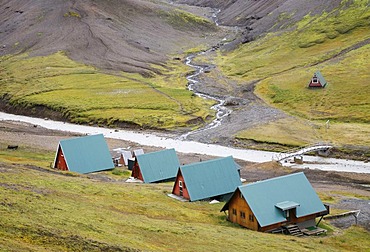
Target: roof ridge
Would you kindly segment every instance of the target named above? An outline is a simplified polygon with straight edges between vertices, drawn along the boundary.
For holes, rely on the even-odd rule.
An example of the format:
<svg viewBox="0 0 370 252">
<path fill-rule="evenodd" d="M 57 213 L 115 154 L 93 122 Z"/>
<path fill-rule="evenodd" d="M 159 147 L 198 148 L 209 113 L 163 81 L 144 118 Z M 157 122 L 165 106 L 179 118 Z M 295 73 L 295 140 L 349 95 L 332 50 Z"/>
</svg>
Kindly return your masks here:
<svg viewBox="0 0 370 252">
<path fill-rule="evenodd" d="M 230 155 L 231 156 L 224 157 L 213 159 L 208 160 L 204 161 L 197 162 L 189 164 L 183 165 L 180 166 L 180 170 L 182 168 L 188 169 L 186 168 L 191 167 L 202 164 L 206 164 L 216 162 L 222 160 L 226 160 L 231 158 L 233 161 L 233 157 Z"/>
<path fill-rule="evenodd" d="M 266 183 L 272 181 L 278 180 L 284 178 L 295 176 L 297 176 L 303 174 L 304 176 L 304 172 L 298 172 L 296 173 L 284 175 L 277 177 L 271 178 L 264 180 L 257 181 L 252 183 L 240 186 L 239 187 L 239 188 L 243 188 L 248 186 L 252 186 L 256 184 Z"/>
</svg>

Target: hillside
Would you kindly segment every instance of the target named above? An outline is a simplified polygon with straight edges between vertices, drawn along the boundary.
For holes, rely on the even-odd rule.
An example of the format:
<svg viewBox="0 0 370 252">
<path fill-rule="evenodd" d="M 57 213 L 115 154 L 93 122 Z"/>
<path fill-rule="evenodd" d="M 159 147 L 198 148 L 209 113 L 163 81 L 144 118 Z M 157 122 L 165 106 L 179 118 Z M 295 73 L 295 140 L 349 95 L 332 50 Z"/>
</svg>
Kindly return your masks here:
<svg viewBox="0 0 370 252">
<path fill-rule="evenodd" d="M 2 1 L 0 5 L 0 38 L 3 44 L 0 50 L 1 59 L 0 66 L 0 107 L 2 111 L 50 118 L 84 124 L 141 129 L 169 130 L 177 134 L 201 128 L 213 120 L 216 112 L 210 108 L 216 102 L 202 99 L 186 89 L 188 82 L 185 77 L 195 70 L 185 65 L 185 56 L 210 48 L 214 49 L 194 58 L 200 64 L 209 68 L 197 78 L 202 81 L 194 87 L 196 91 L 225 99 L 233 112 L 216 128 L 189 136 L 193 140 L 252 148 L 283 149 L 325 141 L 330 141 L 340 148 L 353 152 L 352 145 L 365 158 L 369 156 L 370 139 L 362 136 L 369 135 L 369 106 L 367 97 L 369 77 L 367 56 L 369 52 L 369 0 L 329 1 L 316 0 L 308 2 L 287 0 L 271 1 L 230 1 L 184 0 L 171 1 L 159 0 L 151 1 L 115 0 L 109 1 L 80 1 Z M 330 85 L 322 92 L 308 91 L 305 86 L 315 70 L 321 70 Z M 325 124 L 329 119 L 331 130 L 327 132 Z"/>
<path fill-rule="evenodd" d="M 151 65 L 163 65 L 170 54 L 177 54 L 204 41 L 202 37 L 205 31 L 210 32 L 217 30 L 213 24 L 205 19 L 197 18 L 186 12 L 174 7 L 163 1 L 136 1 L 132 0 L 96 1 L 41 1 L 36 3 L 32 1 L 1 1 L 0 8 L 0 35 L 2 46 L 0 55 L 27 53 L 31 56 L 46 56 L 63 50 L 72 60 L 108 70 L 113 70 L 129 72 L 138 72 L 142 74 L 149 74 L 157 69 Z"/>
<path fill-rule="evenodd" d="M 252 249 L 259 250 L 290 251 L 365 251 L 369 246 L 369 213 L 367 205 L 370 195 L 365 186 L 370 180 L 369 175 L 311 170 L 305 172 L 321 199 L 331 205 L 331 212 L 335 214 L 362 207 L 358 226 L 352 226 L 354 222 L 353 216 L 338 222 L 321 221 L 322 226 L 328 230 L 328 235 L 316 237 L 295 238 L 279 234 L 266 234 L 248 230 L 226 221 L 225 214 L 219 211 L 224 204 L 210 204 L 206 202 L 181 202 L 166 196 L 172 190 L 173 182 L 154 184 L 140 184 L 124 183 L 130 174 L 126 168 L 117 168 L 111 171 L 83 175 L 69 172 L 62 172 L 50 169 L 50 163 L 54 160 L 55 149 L 60 139 L 71 137 L 70 133 L 58 132 L 20 123 L 0 122 L 0 238 L 0 251 L 169 251 L 225 251 L 240 251 Z M 290 173 L 291 169 L 283 168 L 276 164 L 247 164 L 237 161 L 242 166 L 241 175 L 250 182 Z M 181 163 L 195 162 L 200 157 L 189 154 L 180 154 Z M 110 148 L 133 145 L 122 141 L 107 139 Z M 19 144 L 18 150 L 6 150 L 7 143 Z M 144 146 L 146 152 L 154 150 Z M 205 160 L 213 157 L 201 156 Z"/>
<path fill-rule="evenodd" d="M 369 85 L 370 78 L 369 71 L 370 65 L 368 60 L 370 36 L 369 30 L 370 24 L 370 16 L 369 1 L 361 1 L 347 2 L 343 1 L 341 5 L 331 10 L 326 9 L 321 13 L 311 13 L 300 20 L 293 23 L 279 31 L 270 30 L 264 37 L 241 46 L 232 52 L 220 54 L 216 61 L 222 72 L 235 81 L 246 90 L 251 87 L 256 94 L 271 106 L 286 112 L 293 117 L 287 118 L 282 117 L 261 127 L 250 128 L 237 134 L 240 139 L 252 139 L 256 141 L 276 143 L 285 143 L 289 145 L 300 145 L 309 143 L 314 139 L 318 141 L 329 141 L 339 146 L 352 145 L 365 146 L 364 152 L 369 155 L 370 138 L 368 138 L 370 130 L 368 124 L 370 120 L 369 113 L 370 109 L 368 96 L 370 92 Z M 321 90 L 308 89 L 307 85 L 316 70 L 321 71 L 329 83 L 327 87 Z M 281 18 L 288 21 L 295 17 L 283 12 Z M 331 125 L 327 129 L 324 123 L 330 121 Z M 238 93 L 240 97 L 244 93 Z"/>
</svg>

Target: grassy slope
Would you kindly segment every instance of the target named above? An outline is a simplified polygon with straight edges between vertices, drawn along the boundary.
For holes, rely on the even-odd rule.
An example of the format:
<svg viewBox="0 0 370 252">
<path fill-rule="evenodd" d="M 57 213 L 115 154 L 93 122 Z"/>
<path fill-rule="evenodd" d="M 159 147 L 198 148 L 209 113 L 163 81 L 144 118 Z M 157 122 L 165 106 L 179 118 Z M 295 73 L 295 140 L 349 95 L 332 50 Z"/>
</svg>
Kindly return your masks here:
<svg viewBox="0 0 370 252">
<path fill-rule="evenodd" d="M 357 226 L 333 235 L 300 239 L 287 236 L 258 233 L 241 228 L 226 221 L 224 214 L 219 212 L 220 204 L 211 205 L 206 202 L 185 203 L 174 200 L 165 195 L 172 190 L 172 183 L 146 185 L 142 184 L 128 184 L 120 182 L 123 176 L 115 176 L 111 171 L 105 174 L 118 182 L 105 182 L 97 181 L 88 176 L 57 172 L 53 173 L 45 172 L 55 153 L 45 153 L 40 150 L 22 147 L 17 151 L 0 150 L 0 215 L 0 249 L 7 251 L 59 251 L 63 250 L 76 251 L 123 251 L 131 249 L 163 251 L 239 251 L 250 249 L 292 251 L 362 251 L 370 246 L 369 233 Z M 41 170 L 30 169 L 25 163 L 39 165 Z"/>
<path fill-rule="evenodd" d="M 192 96 L 191 92 L 186 90 L 186 80 L 184 75 L 188 70 L 181 62 L 175 61 L 169 62 L 170 68 L 161 68 L 163 75 L 157 75 L 151 78 L 144 78 L 138 74 L 120 73 L 116 75 L 109 75 L 91 67 L 74 62 L 67 58 L 63 53 L 59 52 L 45 57 L 34 57 L 30 58 L 25 55 L 3 58 L 0 64 L 1 70 L 1 87 L 0 96 L 7 95 L 14 106 L 22 106 L 30 108 L 37 105 L 44 105 L 51 109 L 58 111 L 75 123 L 101 123 L 110 124 L 118 122 L 129 122 L 142 126 L 162 128 L 171 128 L 185 126 L 187 122 L 199 118 L 204 121 L 208 116 L 212 116 L 213 112 L 209 109 L 211 102 Z"/>
<path fill-rule="evenodd" d="M 348 134 L 344 137 L 338 136 L 338 132 L 355 132 L 350 136 L 355 144 L 370 146 L 368 138 L 363 141 L 363 137 L 370 134 L 369 119 L 370 106 L 368 96 L 370 89 L 369 61 L 370 49 L 368 42 L 370 38 L 370 11 L 368 7 L 369 1 L 355 1 L 351 6 L 335 10 L 331 13 L 324 13 L 320 16 L 307 16 L 297 24 L 297 29 L 279 34 L 270 34 L 251 43 L 245 44 L 233 52 L 220 56 L 218 62 L 227 75 L 243 83 L 257 81 L 256 93 L 268 103 L 293 115 L 306 119 L 297 129 L 297 123 L 292 124 L 281 121 L 276 124 L 272 123 L 262 128 L 249 130 L 241 133 L 238 137 L 273 142 L 291 144 L 291 140 L 287 141 L 283 136 L 279 139 L 273 136 L 264 137 L 259 133 L 254 134 L 254 130 L 275 132 L 275 136 L 285 132 L 291 133 L 298 131 L 294 144 L 303 144 L 319 140 L 333 140 L 340 144 L 348 143 Z M 307 84 L 316 70 L 320 70 L 329 83 L 326 89 L 312 90 L 307 88 Z M 323 131 L 327 119 L 335 123 L 335 132 Z M 321 128 L 321 133 L 315 129 Z"/>
<path fill-rule="evenodd" d="M 107 74 L 98 69 L 72 61 L 62 51 L 43 57 L 30 57 L 26 54 L 16 55 L 8 55 L 0 58 L 0 98 L 9 99 L 12 106 L 24 107 L 32 112 L 33 107 L 44 106 L 60 113 L 74 123 L 104 124 L 108 125 L 124 123 L 134 124 L 144 127 L 166 129 L 172 129 L 182 127 L 198 127 L 214 116 L 214 111 L 210 109 L 214 102 L 205 100 L 193 95 L 186 87 L 188 82 L 185 77 L 192 69 L 177 60 L 168 60 L 165 65 L 151 65 L 152 72 L 146 74 L 153 76 L 145 78 L 138 74 L 122 73 Z M 211 21 L 178 9 L 169 12 L 161 11 L 157 14 L 169 25 L 180 31 L 190 31 L 196 28 L 205 32 L 212 32 L 218 29 Z M 190 46 L 177 45 L 180 49 L 187 50 Z M 75 16 L 69 12 L 68 16 Z"/>
</svg>

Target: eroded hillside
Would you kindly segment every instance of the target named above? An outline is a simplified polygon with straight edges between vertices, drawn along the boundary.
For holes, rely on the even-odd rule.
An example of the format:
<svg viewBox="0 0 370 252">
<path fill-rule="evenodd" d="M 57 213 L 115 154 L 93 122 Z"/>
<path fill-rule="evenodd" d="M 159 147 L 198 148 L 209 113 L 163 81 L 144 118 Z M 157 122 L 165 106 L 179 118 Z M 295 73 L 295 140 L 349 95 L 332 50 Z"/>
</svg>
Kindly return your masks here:
<svg viewBox="0 0 370 252">
<path fill-rule="evenodd" d="M 45 1 L 9 1 L 0 2 L 0 40 L 2 44 L 0 55 L 15 54 L 26 52 L 32 56 L 49 55 L 59 51 L 65 51 L 71 59 L 100 68 L 130 72 L 149 73 L 156 70 L 150 65 L 155 64 L 163 65 L 169 55 L 181 53 L 204 42 L 204 34 L 216 31 L 215 25 L 208 20 L 193 15 L 163 1 L 142 1 L 130 0 L 94 1 L 90 0 L 76 1 L 49 0 Z"/>
</svg>

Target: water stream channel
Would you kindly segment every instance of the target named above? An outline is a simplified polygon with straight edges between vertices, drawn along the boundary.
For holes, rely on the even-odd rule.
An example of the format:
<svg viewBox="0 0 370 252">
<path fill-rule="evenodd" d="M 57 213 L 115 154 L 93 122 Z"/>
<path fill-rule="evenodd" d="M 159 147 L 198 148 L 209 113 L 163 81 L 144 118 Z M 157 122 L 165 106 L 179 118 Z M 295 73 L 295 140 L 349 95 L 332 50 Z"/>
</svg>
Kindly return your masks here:
<svg viewBox="0 0 370 252">
<path fill-rule="evenodd" d="M 18 121 L 40 126 L 49 129 L 82 134 L 102 134 L 108 138 L 116 139 L 134 142 L 144 146 L 152 146 L 164 148 L 174 148 L 177 152 L 186 153 L 202 154 L 220 157 L 232 156 L 236 159 L 254 162 L 266 162 L 271 161 L 273 156 L 278 153 L 272 152 L 234 148 L 218 145 L 201 143 L 192 141 L 183 140 L 173 137 L 125 130 L 116 130 L 107 128 L 79 125 L 57 121 L 43 119 L 17 115 L 0 112 L 0 120 L 9 121 Z M 366 173 L 370 173 L 370 163 L 366 163 L 361 161 L 327 158 L 316 156 L 303 156 L 305 164 L 297 164 L 285 163 L 293 168 L 304 168 L 326 170 L 331 170 L 347 172 Z"/>
</svg>

